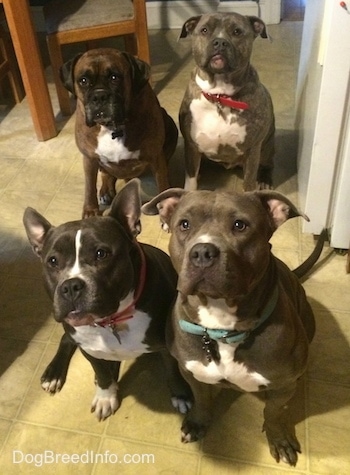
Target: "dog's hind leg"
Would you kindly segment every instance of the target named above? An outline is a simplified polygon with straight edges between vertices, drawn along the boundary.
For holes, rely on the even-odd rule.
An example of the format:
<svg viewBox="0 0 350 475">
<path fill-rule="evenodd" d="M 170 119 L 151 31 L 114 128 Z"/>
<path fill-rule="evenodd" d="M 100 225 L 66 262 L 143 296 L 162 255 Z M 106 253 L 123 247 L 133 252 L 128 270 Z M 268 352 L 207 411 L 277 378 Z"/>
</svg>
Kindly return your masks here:
<svg viewBox="0 0 350 475">
<path fill-rule="evenodd" d="M 171 356 L 167 350 L 163 350 L 161 353 L 166 374 L 166 379 L 171 395 L 171 401 L 174 408 L 180 413 L 185 414 L 188 412 L 192 405 L 193 400 L 191 390 L 189 386 L 182 376 L 180 372 L 177 360 Z"/>
<path fill-rule="evenodd" d="M 181 372 L 191 388 L 193 395 L 194 402 L 192 407 L 183 421 L 181 428 L 181 440 L 185 443 L 197 441 L 204 437 L 211 420 L 211 410 L 213 402 L 213 385 L 201 383 L 194 378 L 191 373 L 181 368 Z"/>
</svg>

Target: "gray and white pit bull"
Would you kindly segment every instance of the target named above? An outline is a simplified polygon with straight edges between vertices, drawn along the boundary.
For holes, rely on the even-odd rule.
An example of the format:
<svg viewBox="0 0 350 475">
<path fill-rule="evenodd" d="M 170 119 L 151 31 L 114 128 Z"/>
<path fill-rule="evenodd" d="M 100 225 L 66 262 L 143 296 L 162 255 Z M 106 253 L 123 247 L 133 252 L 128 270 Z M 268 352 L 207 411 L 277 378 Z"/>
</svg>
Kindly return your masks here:
<svg viewBox="0 0 350 475">
<path fill-rule="evenodd" d="M 168 189 L 141 208 L 145 214 L 160 214 L 161 218 L 169 227 L 171 234 L 169 249 L 172 262 L 179 275 L 178 295 L 167 334 L 167 342 L 170 352 L 179 362 L 181 371 L 193 391 L 194 405 L 182 424 L 182 442 L 194 442 L 204 435 L 210 423 L 211 407 L 210 385 L 229 387 L 246 392 L 265 392 L 266 398 L 264 428 L 272 456 L 295 466 L 300 448 L 288 410 L 288 404 L 295 392 L 297 381 L 305 371 L 308 358 L 308 348 L 315 331 L 314 316 L 298 278 L 309 270 L 319 257 L 325 236 L 319 242 L 309 259 L 293 272 L 281 261 L 272 255 L 269 240 L 276 229 L 287 220 L 296 216 L 307 218 L 285 197 L 277 192 L 266 190 L 245 193 L 201 191 L 187 192 L 181 189 Z"/>
<path fill-rule="evenodd" d="M 171 393 L 173 405 L 181 412 L 186 412 L 190 399 L 190 390 L 178 371 L 178 365 L 165 348 L 165 322 L 175 300 L 177 276 L 168 255 L 155 247 L 137 242 L 136 236 L 140 231 L 140 211 L 139 180 L 131 180 L 121 191 L 113 201 L 109 215 L 92 217 L 82 220 L 70 222 L 54 227 L 40 214 L 32 208 L 27 208 L 23 219 L 27 234 L 34 251 L 41 258 L 45 285 L 53 302 L 54 316 L 57 322 L 62 322 L 65 332 L 60 343 L 57 353 L 43 374 L 41 380 L 43 389 L 52 394 L 61 390 L 65 382 L 70 361 L 77 347 L 90 362 L 95 372 L 96 392 L 91 409 L 99 420 L 103 420 L 118 410 L 117 382 L 121 360 L 133 359 L 145 353 L 160 352 L 166 365 L 167 380 Z"/>
<path fill-rule="evenodd" d="M 182 102 L 179 113 L 180 129 L 184 138 L 186 175 L 185 180 L 185 190 L 192 191 L 197 189 L 197 181 L 202 155 L 230 169 L 238 166 L 243 167 L 244 175 L 243 187 L 246 192 L 259 189 L 271 188 L 274 150 L 274 135 L 275 129 L 273 107 L 270 94 L 260 81 L 257 73 L 250 63 L 250 59 L 254 40 L 259 35 L 263 38 L 267 38 L 265 24 L 260 18 L 253 16 L 245 16 L 235 13 L 214 13 L 193 17 L 187 20 L 183 26 L 180 39 L 191 35 L 193 57 L 196 64 Z"/>
</svg>

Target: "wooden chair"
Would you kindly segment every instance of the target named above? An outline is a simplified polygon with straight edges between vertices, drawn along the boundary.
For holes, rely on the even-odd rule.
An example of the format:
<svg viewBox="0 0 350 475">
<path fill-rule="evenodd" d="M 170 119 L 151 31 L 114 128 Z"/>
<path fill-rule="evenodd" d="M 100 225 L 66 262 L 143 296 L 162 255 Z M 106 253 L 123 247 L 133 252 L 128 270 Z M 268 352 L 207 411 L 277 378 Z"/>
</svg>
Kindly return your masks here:
<svg viewBox="0 0 350 475">
<path fill-rule="evenodd" d="M 18 69 L 11 41 L 9 35 L 2 26 L 0 23 L 0 79 L 1 83 L 5 77 L 8 77 L 9 81 L 16 103 L 21 102 L 24 97 L 24 91 L 22 83 Z M 1 18 L 1 12 L 0 15 Z"/>
<path fill-rule="evenodd" d="M 149 64 L 150 58 L 146 11 L 145 0 L 51 0 L 43 9 L 47 33 L 47 42 L 60 108 L 63 115 L 71 115 L 71 110 L 69 94 L 62 84 L 59 75 L 59 70 L 63 63 L 61 45 L 83 42 L 92 42 L 96 40 L 120 36 L 124 37 L 125 50 L 137 56 Z"/>
</svg>

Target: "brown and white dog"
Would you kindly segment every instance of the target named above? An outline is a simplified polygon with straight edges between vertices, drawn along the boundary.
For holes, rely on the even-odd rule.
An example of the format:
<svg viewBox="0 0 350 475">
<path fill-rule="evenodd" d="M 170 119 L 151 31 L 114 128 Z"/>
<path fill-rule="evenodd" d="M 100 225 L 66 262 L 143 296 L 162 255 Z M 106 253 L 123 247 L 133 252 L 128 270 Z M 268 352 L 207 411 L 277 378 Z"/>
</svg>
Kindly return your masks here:
<svg viewBox="0 0 350 475">
<path fill-rule="evenodd" d="M 91 50 L 77 56 L 61 67 L 61 78 L 66 88 L 77 97 L 76 120 L 76 144 L 83 155 L 85 178 L 85 197 L 83 211 L 83 218 L 99 214 L 96 186 L 98 170 L 102 170 L 102 186 L 100 192 L 100 199 L 103 204 L 110 204 L 115 194 L 115 183 L 117 178 L 128 180 L 140 175 L 149 167 L 154 175 L 159 191 L 169 188 L 167 163 L 174 152 L 177 144 L 178 130 L 173 120 L 160 105 L 157 98 L 148 81 L 150 73 L 149 65 L 129 54 L 112 48 L 101 48 Z"/>
<path fill-rule="evenodd" d="M 257 188 L 271 188 L 274 148 L 274 114 L 270 94 L 260 81 L 258 74 L 250 63 L 250 59 L 254 40 L 259 36 L 267 38 L 265 24 L 260 18 L 253 16 L 244 16 L 234 13 L 214 13 L 193 17 L 185 22 L 180 37 L 191 36 L 193 57 L 196 64 L 182 102 L 179 114 L 180 129 L 184 138 L 185 148 L 185 164 L 186 170 L 185 189 L 190 191 L 197 190 L 197 181 L 202 155 L 228 169 L 239 166 L 243 167 L 244 175 L 243 187 L 245 191 L 251 191 Z"/>
<path fill-rule="evenodd" d="M 276 460 L 295 465 L 300 447 L 287 405 L 295 392 L 297 381 L 305 371 L 308 358 L 308 350 L 315 331 L 314 316 L 298 278 L 309 270 L 319 257 L 326 234 L 322 236 L 309 259 L 293 272 L 281 261 L 272 255 L 269 240 L 276 229 L 287 220 L 296 216 L 306 217 L 285 197 L 279 193 L 266 190 L 245 193 L 201 191 L 186 192 L 181 189 L 168 189 L 142 207 L 146 214 L 159 214 L 172 233 L 169 246 L 171 259 L 179 275 L 177 288 L 178 294 L 167 336 L 169 350 L 178 361 L 183 375 L 190 385 L 194 396 L 194 405 L 182 424 L 182 441 L 187 442 L 196 441 L 204 435 L 210 423 L 212 411 L 210 385 L 229 387 L 246 392 L 264 392 L 266 396 L 263 428 L 266 433 L 271 453 Z"/>
</svg>

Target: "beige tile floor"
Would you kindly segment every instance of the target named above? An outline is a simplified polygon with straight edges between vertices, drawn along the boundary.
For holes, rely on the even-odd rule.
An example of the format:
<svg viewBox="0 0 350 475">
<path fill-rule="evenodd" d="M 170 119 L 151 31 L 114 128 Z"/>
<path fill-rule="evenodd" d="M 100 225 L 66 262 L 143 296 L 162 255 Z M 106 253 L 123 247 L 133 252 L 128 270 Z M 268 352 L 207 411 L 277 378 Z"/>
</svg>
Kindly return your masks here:
<svg viewBox="0 0 350 475">
<path fill-rule="evenodd" d="M 92 369 L 78 352 L 74 357 L 65 387 L 60 394 L 50 397 L 40 389 L 40 376 L 53 355 L 62 332 L 51 316 L 51 307 L 42 285 L 39 264 L 27 244 L 21 222 L 24 208 L 29 205 L 36 208 L 55 224 L 80 217 L 83 193 L 83 176 L 81 159 L 74 142 L 74 116 L 65 122 L 58 116 L 61 130 L 58 137 L 43 143 L 36 142 L 25 99 L 19 106 L 1 106 L 0 147 L 1 151 L 0 202 L 1 211 L 0 236 L 0 474 L 25 473 L 104 475 L 116 472 L 123 474 L 212 474 L 216 469 L 222 474 L 264 475 L 300 473 L 305 474 L 348 475 L 350 470 L 350 370 L 350 307 L 349 276 L 345 274 L 345 258 L 327 247 L 313 273 L 304 284 L 316 315 L 318 331 L 312 346 L 309 370 L 294 401 L 298 435 L 303 450 L 296 468 L 276 464 L 269 454 L 262 428 L 262 402 L 253 395 L 237 395 L 229 391 L 222 394 L 215 408 L 215 422 L 203 442 L 186 445 L 180 443 L 181 417 L 172 411 L 157 357 L 152 355 L 124 365 L 120 386 L 123 399 L 120 411 L 106 422 L 98 423 L 89 410 L 94 391 Z M 296 155 L 296 139 L 294 131 L 294 93 L 302 26 L 301 22 L 283 22 L 269 28 L 273 43 L 257 38 L 253 59 L 263 81 L 271 92 L 275 107 L 277 124 L 277 146 L 275 180 L 276 188 L 298 202 L 295 159 Z M 175 119 L 191 66 L 189 42 L 176 42 L 178 32 L 152 31 L 151 36 L 153 83 L 161 102 Z M 274 253 L 294 268 L 311 251 L 314 237 L 301 233 L 301 219 L 293 219 L 278 230 L 272 240 Z M 202 167 L 201 187 L 240 187 L 241 179 L 212 165 Z M 144 217 L 140 240 L 167 249 L 168 235 L 161 231 L 156 217 Z M 181 184 L 182 178 L 182 141 L 172 162 L 173 185 Z M 115 463 L 115 454 L 121 458 L 126 454 L 134 455 L 133 463 Z M 68 454 L 71 463 L 61 458 L 57 463 L 50 458 L 53 453 L 58 457 Z M 57 106 L 49 69 L 48 75 L 55 111 Z M 152 188 L 152 180 L 146 177 L 142 180 L 145 187 Z M 94 454 L 97 458 L 96 463 L 88 463 L 87 454 Z M 82 456 L 79 464 L 73 462 L 72 453 Z M 45 452 L 47 464 L 40 465 Z"/>
</svg>

